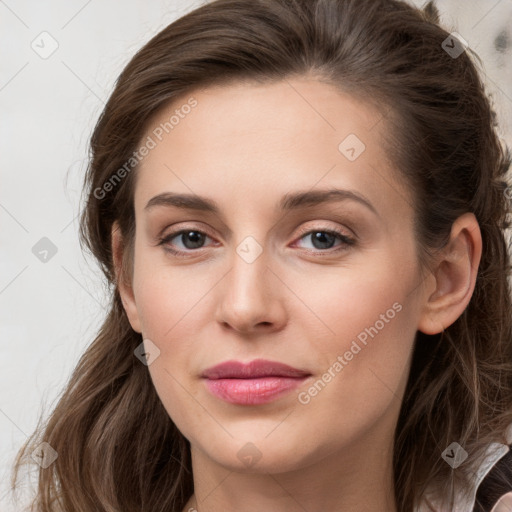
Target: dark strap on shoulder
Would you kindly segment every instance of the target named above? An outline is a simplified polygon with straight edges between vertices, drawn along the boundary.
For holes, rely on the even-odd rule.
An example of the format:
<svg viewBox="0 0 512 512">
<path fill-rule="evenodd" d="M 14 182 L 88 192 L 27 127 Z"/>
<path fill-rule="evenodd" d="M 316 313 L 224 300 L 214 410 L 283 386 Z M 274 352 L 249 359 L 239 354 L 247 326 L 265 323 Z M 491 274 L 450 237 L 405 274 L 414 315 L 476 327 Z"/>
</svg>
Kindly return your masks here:
<svg viewBox="0 0 512 512">
<path fill-rule="evenodd" d="M 505 494 L 512 491 L 512 445 L 509 445 L 509 451 L 495 463 L 480 484 L 477 490 L 474 508 L 472 512 L 490 512 L 499 499 Z"/>
</svg>

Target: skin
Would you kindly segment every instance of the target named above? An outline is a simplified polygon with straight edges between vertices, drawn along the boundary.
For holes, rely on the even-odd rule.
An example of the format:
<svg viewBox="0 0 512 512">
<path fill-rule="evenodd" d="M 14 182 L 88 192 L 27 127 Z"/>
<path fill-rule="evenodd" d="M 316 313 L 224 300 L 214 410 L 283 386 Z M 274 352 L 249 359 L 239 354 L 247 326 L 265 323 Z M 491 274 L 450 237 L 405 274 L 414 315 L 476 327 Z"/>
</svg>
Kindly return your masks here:
<svg viewBox="0 0 512 512">
<path fill-rule="evenodd" d="M 400 184 L 381 144 L 386 122 L 374 108 L 308 76 L 266 85 L 237 84 L 197 90 L 162 110 L 153 120 L 144 138 L 193 95 L 199 104 L 145 156 L 138 171 L 134 200 L 136 217 L 133 273 L 121 280 L 122 236 L 114 223 L 112 242 L 120 292 L 132 328 L 159 348 L 160 354 L 148 367 L 155 389 L 170 417 L 191 444 L 194 494 L 182 511 L 218 512 L 223 511 L 318 512 L 327 510 L 396 511 L 393 489 L 392 462 L 393 436 L 406 383 L 416 330 L 433 335 L 454 322 L 464 310 L 473 292 L 481 250 L 480 230 L 473 214 L 465 214 L 454 223 L 450 243 L 435 261 L 431 271 L 421 272 L 413 229 L 413 195 Z M 257 358 L 279 361 L 313 374 L 297 389 L 265 405 L 232 405 L 209 393 L 200 375 L 203 370 L 226 360 L 250 361 Z M 298 401 L 298 394 L 311 388 L 366 328 L 373 326 L 397 302 L 402 308 L 306 405 Z M 351 190 L 368 199 L 375 211 L 356 201 L 347 199 L 282 213 L 277 207 L 284 194 L 330 188 Z M 144 209 L 149 200 L 162 192 L 193 193 L 218 202 L 219 214 L 162 206 Z M 188 253 L 182 259 L 165 251 L 158 238 L 180 229 L 197 230 L 208 235 L 198 250 L 191 239 L 177 235 L 165 244 Z M 336 237 L 331 245 L 317 246 L 308 230 L 321 231 L 336 229 L 357 241 L 349 247 Z M 337 149 L 348 134 L 355 134 L 367 148 L 352 162 Z M 250 264 L 236 250 L 247 236 L 254 237 L 264 251 Z M 257 460 L 250 465 L 236 455 L 249 442 Z"/>
</svg>

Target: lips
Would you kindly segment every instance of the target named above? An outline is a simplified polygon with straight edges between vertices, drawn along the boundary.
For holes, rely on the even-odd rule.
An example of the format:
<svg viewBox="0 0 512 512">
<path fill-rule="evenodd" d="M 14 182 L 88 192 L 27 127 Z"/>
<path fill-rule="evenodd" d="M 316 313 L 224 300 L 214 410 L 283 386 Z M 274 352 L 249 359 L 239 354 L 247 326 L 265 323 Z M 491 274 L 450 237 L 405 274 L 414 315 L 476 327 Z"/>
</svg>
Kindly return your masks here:
<svg viewBox="0 0 512 512">
<path fill-rule="evenodd" d="M 300 378 L 310 375 L 310 373 L 287 365 L 282 363 L 260 359 L 256 359 L 247 364 L 236 361 L 227 361 L 205 370 L 201 376 L 212 380 L 219 379 L 249 379 L 265 377 L 285 377 Z"/>
<path fill-rule="evenodd" d="M 247 364 L 235 361 L 227 361 L 204 371 L 201 375 L 205 380 L 206 387 L 214 396 L 232 404 L 243 405 L 258 405 L 272 401 L 296 388 L 306 380 L 311 374 L 306 371 L 295 368 L 282 363 L 260 359 L 256 359 Z"/>
</svg>

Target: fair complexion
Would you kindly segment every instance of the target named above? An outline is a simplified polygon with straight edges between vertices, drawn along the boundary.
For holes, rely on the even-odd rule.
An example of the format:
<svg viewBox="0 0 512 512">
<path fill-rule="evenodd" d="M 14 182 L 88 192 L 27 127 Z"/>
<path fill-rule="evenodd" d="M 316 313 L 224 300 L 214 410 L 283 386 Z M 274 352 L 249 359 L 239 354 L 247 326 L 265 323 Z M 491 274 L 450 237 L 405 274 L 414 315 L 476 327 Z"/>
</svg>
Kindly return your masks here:
<svg viewBox="0 0 512 512">
<path fill-rule="evenodd" d="M 386 122 L 373 107 L 309 77 L 264 85 L 237 84 L 195 91 L 157 113 L 143 140 L 192 96 L 199 102 L 146 156 L 137 171 L 134 201 L 136 218 L 133 272 L 123 280 L 120 275 L 124 244 L 116 223 L 113 227 L 113 250 L 121 296 L 132 328 L 160 349 L 160 354 L 148 367 L 155 389 L 170 417 L 191 444 L 194 493 L 182 511 L 217 512 L 396 511 L 392 472 L 393 436 L 406 383 L 416 330 L 436 334 L 460 317 L 473 292 L 481 250 L 480 232 L 473 214 L 462 215 L 453 226 L 451 240 L 430 271 L 421 272 L 413 229 L 413 194 L 401 184 L 381 145 Z M 296 388 L 262 405 L 231 404 L 211 393 L 200 374 L 207 368 L 227 360 L 249 361 L 258 358 L 281 362 L 310 373 Z M 285 196 L 329 189 L 353 193 L 283 211 L 279 206 Z M 154 197 L 170 193 L 198 195 L 216 204 L 217 212 L 180 207 Z M 367 147 L 351 162 L 337 147 L 351 133 Z M 250 263 L 243 254 L 255 255 L 257 246 L 263 251 Z M 343 361 L 341 372 L 333 368 L 340 355 Z M 355 339 L 360 349 L 348 355 Z M 366 346 L 359 341 L 369 329 Z M 181 251 L 180 257 L 165 249 Z M 325 384 L 315 391 L 319 379 Z"/>
</svg>

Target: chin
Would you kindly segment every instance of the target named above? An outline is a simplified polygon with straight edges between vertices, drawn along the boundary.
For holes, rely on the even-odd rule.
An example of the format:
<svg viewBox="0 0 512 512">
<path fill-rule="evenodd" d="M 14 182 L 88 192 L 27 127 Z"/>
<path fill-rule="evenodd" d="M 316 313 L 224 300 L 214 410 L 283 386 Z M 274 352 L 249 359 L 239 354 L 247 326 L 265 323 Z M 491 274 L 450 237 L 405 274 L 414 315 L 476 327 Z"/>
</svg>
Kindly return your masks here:
<svg viewBox="0 0 512 512">
<path fill-rule="evenodd" d="M 272 437 L 275 433 L 269 435 L 270 429 L 260 430 L 246 430 L 244 435 L 239 437 L 231 429 L 230 431 L 235 437 L 227 439 L 223 434 L 222 439 L 206 439 L 202 442 L 193 442 L 206 456 L 228 470 L 244 473 L 267 473 L 278 474 L 300 469 L 318 461 L 330 453 L 330 448 L 319 446 L 307 446 L 302 438 L 297 438 L 290 432 L 283 431 L 281 436 Z M 277 424 L 273 422 L 273 429 Z"/>
</svg>

